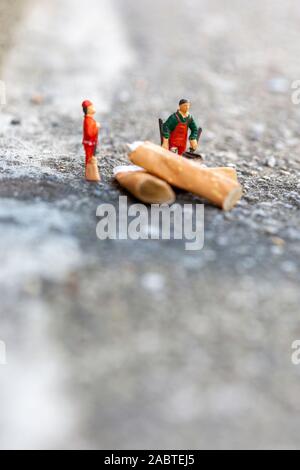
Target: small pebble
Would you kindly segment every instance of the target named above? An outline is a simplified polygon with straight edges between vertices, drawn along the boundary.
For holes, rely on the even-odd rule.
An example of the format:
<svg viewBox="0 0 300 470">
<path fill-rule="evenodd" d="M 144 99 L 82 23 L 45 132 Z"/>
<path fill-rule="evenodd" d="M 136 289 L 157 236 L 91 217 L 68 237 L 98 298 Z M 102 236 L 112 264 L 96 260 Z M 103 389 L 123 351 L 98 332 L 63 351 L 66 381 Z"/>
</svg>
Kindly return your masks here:
<svg viewBox="0 0 300 470">
<path fill-rule="evenodd" d="M 37 105 L 41 105 L 44 101 L 44 97 L 41 95 L 35 95 L 31 97 L 31 103 Z"/>
<path fill-rule="evenodd" d="M 11 121 L 11 125 L 16 126 L 22 125 L 21 124 L 21 120 L 19 119 L 12 119 Z"/>
<path fill-rule="evenodd" d="M 162 274 L 153 272 L 150 272 L 142 276 L 141 280 L 141 284 L 143 288 L 153 293 L 155 293 L 163 291 L 165 287 L 165 278 Z"/>
<path fill-rule="evenodd" d="M 271 168 L 274 168 L 275 167 L 277 162 L 276 161 L 275 157 L 274 156 L 270 156 L 270 158 L 269 156 L 266 162 L 266 165 Z"/>
<path fill-rule="evenodd" d="M 285 245 L 285 241 L 282 238 L 278 237 L 272 237 L 271 239 L 273 244 L 277 246 L 280 246 L 281 247 Z"/>
</svg>

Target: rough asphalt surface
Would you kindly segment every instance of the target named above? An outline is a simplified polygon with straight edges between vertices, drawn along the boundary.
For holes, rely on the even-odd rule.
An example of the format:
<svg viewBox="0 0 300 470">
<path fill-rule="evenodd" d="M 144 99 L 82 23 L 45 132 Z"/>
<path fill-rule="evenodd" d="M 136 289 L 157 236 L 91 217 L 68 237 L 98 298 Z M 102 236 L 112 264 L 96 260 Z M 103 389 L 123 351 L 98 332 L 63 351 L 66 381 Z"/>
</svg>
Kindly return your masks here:
<svg viewBox="0 0 300 470">
<path fill-rule="evenodd" d="M 100 150 L 102 184 L 89 186 L 83 179 L 80 101 L 87 96 L 74 96 L 77 115 L 48 84 L 49 75 L 60 84 L 82 72 L 81 48 L 74 57 L 59 49 L 64 60 L 47 68 L 52 53 L 40 60 L 38 45 L 48 40 L 38 28 L 28 40 L 35 44 L 31 62 L 16 64 L 16 58 L 3 67 L 3 73 L 22 78 L 1 114 L 0 179 L 0 222 L 2 243 L 0 280 L 1 306 L 0 337 L 7 345 L 7 365 L 0 368 L 1 390 L 0 447 L 112 448 L 117 449 L 140 448 L 300 448 L 300 368 L 291 363 L 293 341 L 300 338 L 299 306 L 300 302 L 300 132 L 299 128 L 300 106 L 292 103 L 291 83 L 300 78 L 298 37 L 300 6 L 295 2 L 253 1 L 246 6 L 237 0 L 193 0 L 173 1 L 114 1 L 114 6 L 133 57 L 127 69 L 118 71 L 112 85 L 105 90 L 112 111 L 98 115 L 103 127 Z M 182 241 L 99 241 L 96 237 L 96 206 L 107 201 L 117 207 L 119 195 L 124 194 L 112 179 L 113 166 L 127 161 L 125 143 L 146 138 L 158 142 L 157 118 L 173 111 L 179 98 L 187 96 L 193 101 L 193 113 L 204 129 L 201 150 L 208 166 L 229 165 L 236 167 L 245 192 L 242 202 L 228 214 L 205 204 L 205 246 L 201 252 L 186 252 Z M 88 59 L 100 65 L 99 76 L 92 67 L 93 80 L 101 82 L 101 67 L 106 60 L 105 56 Z M 203 202 L 189 194 L 178 192 L 178 202 Z M 45 97 L 41 105 L 29 103 L 34 89 Z M 100 2 L 94 17 L 101 16 Z"/>
</svg>

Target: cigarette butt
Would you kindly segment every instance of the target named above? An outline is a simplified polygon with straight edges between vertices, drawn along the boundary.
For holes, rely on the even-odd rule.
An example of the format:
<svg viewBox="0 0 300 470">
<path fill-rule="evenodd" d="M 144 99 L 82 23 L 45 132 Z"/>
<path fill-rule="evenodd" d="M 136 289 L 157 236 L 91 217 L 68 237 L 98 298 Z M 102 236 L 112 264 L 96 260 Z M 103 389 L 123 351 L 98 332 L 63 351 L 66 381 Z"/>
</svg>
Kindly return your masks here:
<svg viewBox="0 0 300 470">
<path fill-rule="evenodd" d="M 114 174 L 116 179 L 120 185 L 142 202 L 152 204 L 162 204 L 164 203 L 171 204 L 175 202 L 176 197 L 174 192 L 170 185 L 165 181 L 158 178 L 150 174 L 142 168 L 134 166 L 122 166 L 114 169 Z"/>
<path fill-rule="evenodd" d="M 240 184 L 234 180 L 231 172 L 231 178 L 219 171 L 213 171 L 183 157 L 175 154 L 161 147 L 150 142 L 137 143 L 130 146 L 131 151 L 129 158 L 133 163 L 142 167 L 150 173 L 158 177 L 179 188 L 184 189 L 206 199 L 225 210 L 230 210 L 240 199 L 242 195 L 242 189 Z"/>
<path fill-rule="evenodd" d="M 208 167 L 199 162 L 196 163 L 203 168 L 205 168 L 212 172 L 217 173 L 224 176 L 225 177 L 232 179 L 237 182 L 238 182 L 238 178 L 237 173 L 235 169 L 231 167 Z"/>
<path fill-rule="evenodd" d="M 238 182 L 238 178 L 236 170 L 234 168 L 226 167 L 218 167 L 216 168 L 209 168 L 209 170 L 215 173 L 233 180 L 237 182 Z"/>
</svg>

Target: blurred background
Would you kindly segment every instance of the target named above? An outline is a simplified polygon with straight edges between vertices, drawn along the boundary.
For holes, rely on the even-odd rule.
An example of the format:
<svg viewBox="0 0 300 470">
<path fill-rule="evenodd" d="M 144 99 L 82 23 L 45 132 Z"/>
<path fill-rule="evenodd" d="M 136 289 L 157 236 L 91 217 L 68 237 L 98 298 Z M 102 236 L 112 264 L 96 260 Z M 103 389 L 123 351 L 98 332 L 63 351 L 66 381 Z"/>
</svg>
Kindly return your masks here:
<svg viewBox="0 0 300 470">
<path fill-rule="evenodd" d="M 292 82 L 300 80 L 299 53 L 300 6 L 296 0 L 277 1 L 199 0 L 59 0 L 0 0 L 0 80 L 5 86 L 6 104 L 0 107 L 0 340 L 6 344 L 6 365 L 0 365 L 0 448 L 192 449 L 299 448 L 300 368 L 292 363 L 292 341 L 299 339 L 300 193 L 300 105 L 292 101 Z M 126 142 L 149 139 L 159 143 L 158 120 L 176 111 L 180 97 L 192 100 L 192 114 L 204 130 L 200 148 L 208 166 L 230 166 L 236 168 L 245 193 L 242 201 L 228 214 L 206 203 L 205 207 L 205 245 L 203 251 L 189 253 L 181 241 L 99 241 L 96 237 L 96 209 L 100 203 L 113 203 L 117 209 L 122 189 L 113 181 L 112 168 L 127 161 Z M 83 180 L 82 118 L 81 101 L 93 99 L 102 125 L 99 154 L 102 183 L 94 187 Z M 204 202 L 193 195 L 178 191 L 178 203 Z"/>
</svg>

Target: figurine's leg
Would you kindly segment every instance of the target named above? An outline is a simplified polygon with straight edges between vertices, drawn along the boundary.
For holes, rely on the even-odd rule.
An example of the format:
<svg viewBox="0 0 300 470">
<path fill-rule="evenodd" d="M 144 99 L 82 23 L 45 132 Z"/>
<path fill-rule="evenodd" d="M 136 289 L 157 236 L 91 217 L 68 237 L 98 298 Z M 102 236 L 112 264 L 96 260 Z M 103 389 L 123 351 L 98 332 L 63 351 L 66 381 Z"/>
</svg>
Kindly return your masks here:
<svg viewBox="0 0 300 470">
<path fill-rule="evenodd" d="M 95 156 L 96 150 L 96 146 L 90 146 L 90 148 L 88 152 L 87 153 L 86 167 L 86 171 L 85 175 L 87 180 L 93 182 L 97 182 L 101 181 L 101 180 L 98 168 L 97 159 Z"/>
<path fill-rule="evenodd" d="M 186 145 L 182 146 L 180 146 L 178 150 L 178 154 L 181 155 L 183 155 L 186 151 Z"/>
</svg>

